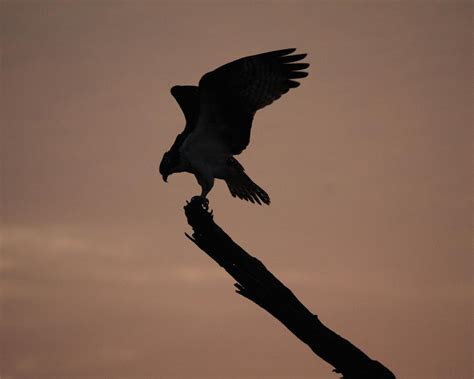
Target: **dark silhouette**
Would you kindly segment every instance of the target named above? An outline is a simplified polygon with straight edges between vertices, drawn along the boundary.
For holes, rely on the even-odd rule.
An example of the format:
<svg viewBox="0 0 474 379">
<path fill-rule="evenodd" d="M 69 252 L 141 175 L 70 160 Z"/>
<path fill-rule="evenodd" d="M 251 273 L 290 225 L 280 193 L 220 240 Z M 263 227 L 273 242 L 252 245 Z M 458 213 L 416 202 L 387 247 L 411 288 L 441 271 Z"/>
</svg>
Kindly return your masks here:
<svg viewBox="0 0 474 379">
<path fill-rule="evenodd" d="M 173 86 L 171 92 L 184 113 L 186 124 L 184 131 L 178 135 L 170 150 L 164 154 L 160 167 L 160 172 L 165 182 L 170 174 L 181 172 L 193 173 L 202 189 L 200 197 L 207 203 L 206 196 L 213 187 L 215 178 L 225 180 L 232 196 L 255 203 L 271 203 L 268 194 L 248 177 L 243 167 L 234 157 L 242 152 L 249 145 L 252 122 L 256 112 L 279 98 L 293 88 L 299 87 L 300 83 L 294 80 L 306 77 L 309 73 L 302 71 L 310 65 L 306 63 L 295 63 L 305 58 L 306 54 L 292 54 L 297 49 L 285 49 L 242 58 L 224 65 L 204 75 L 199 82 L 199 86 Z"/>
<path fill-rule="evenodd" d="M 286 287 L 257 259 L 246 252 L 229 237 L 213 220 L 213 214 L 207 210 L 207 203 L 203 203 L 199 198 L 193 198 L 184 208 L 188 222 L 194 231 L 192 237 L 185 235 L 230 274 L 237 281 L 235 285 L 237 293 L 245 297 L 264 309 L 281 322 L 295 335 L 302 341 L 308 345 L 314 353 L 334 367 L 334 372 L 343 374 L 343 379 L 395 379 L 394 374 L 380 363 L 371 359 L 364 353 L 345 339 L 328 328 L 298 300 L 294 294 Z"/>
</svg>

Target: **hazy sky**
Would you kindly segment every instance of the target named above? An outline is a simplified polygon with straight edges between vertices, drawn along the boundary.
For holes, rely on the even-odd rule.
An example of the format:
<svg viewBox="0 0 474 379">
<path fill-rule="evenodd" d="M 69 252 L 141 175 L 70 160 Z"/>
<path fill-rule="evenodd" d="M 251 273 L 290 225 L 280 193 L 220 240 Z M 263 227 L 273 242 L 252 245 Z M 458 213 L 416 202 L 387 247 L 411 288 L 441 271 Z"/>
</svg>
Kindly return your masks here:
<svg viewBox="0 0 474 379">
<path fill-rule="evenodd" d="M 185 123 L 169 89 L 174 84 L 196 84 L 204 73 L 244 55 L 291 47 L 308 54 L 310 76 L 296 89 L 256 115 L 250 147 L 240 158 L 250 176 L 272 196 L 272 206 L 260 207 L 232 198 L 224 183 L 218 183 L 209 197 L 218 223 L 242 246 L 263 261 L 324 323 L 405 379 L 472 379 L 472 267 L 470 230 L 471 100 L 471 1 L 394 2 L 336 1 L 220 2 L 76 1 L 5 1 L 1 2 L 2 71 L 2 246 L 1 379 L 142 379 L 337 378 L 329 366 L 265 312 L 233 293 L 232 279 L 183 236 L 188 227 L 181 206 L 201 189 L 189 174 L 173 175 L 165 185 L 158 173 L 159 161 Z"/>
</svg>

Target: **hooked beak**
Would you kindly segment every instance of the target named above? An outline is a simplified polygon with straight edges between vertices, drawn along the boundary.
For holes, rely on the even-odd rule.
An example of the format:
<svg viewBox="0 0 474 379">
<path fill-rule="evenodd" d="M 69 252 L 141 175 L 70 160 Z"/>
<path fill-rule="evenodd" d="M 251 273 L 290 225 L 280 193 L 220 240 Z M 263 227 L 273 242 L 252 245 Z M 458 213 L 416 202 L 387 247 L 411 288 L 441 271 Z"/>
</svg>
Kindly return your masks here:
<svg viewBox="0 0 474 379">
<path fill-rule="evenodd" d="M 167 183 L 168 175 L 164 174 L 162 174 L 163 181 Z"/>
</svg>

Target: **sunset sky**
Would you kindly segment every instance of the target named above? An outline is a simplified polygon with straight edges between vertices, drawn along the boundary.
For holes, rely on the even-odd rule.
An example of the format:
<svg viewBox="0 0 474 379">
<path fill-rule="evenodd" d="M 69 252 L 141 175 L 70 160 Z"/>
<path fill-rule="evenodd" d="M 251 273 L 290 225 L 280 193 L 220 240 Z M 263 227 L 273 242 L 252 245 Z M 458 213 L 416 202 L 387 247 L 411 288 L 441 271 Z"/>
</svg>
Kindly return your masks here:
<svg viewBox="0 0 474 379">
<path fill-rule="evenodd" d="M 310 74 L 299 87 L 256 115 L 250 146 L 239 158 L 252 178 L 272 196 L 272 206 L 258 206 L 232 198 L 223 182 L 218 182 L 209 197 L 216 220 L 237 243 L 264 262 L 322 322 L 392 370 L 399 379 L 473 379 L 471 205 L 472 1 L 232 1 L 76 1 L 2 1 L 0 6 L 2 50 L 1 274 L 0 379 L 337 379 L 330 367 L 263 310 L 233 293 L 232 279 L 183 235 L 189 231 L 182 205 L 201 190 L 190 174 L 173 175 L 165 185 L 157 169 L 162 156 L 184 125 L 184 119 L 169 90 L 174 84 L 197 84 L 203 74 L 238 57 L 291 47 L 307 53 Z"/>
</svg>

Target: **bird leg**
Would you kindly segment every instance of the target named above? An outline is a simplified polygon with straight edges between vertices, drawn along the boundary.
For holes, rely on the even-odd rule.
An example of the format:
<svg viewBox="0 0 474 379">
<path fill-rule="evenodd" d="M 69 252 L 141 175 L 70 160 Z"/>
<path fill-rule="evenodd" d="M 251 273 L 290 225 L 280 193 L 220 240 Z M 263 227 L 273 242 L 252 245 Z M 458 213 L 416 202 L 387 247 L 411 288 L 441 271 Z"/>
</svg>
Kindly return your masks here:
<svg viewBox="0 0 474 379">
<path fill-rule="evenodd" d="M 195 196 L 191 199 L 197 201 L 198 201 L 202 204 L 203 209 L 208 210 L 209 204 L 209 200 L 207 199 L 207 195 L 210 191 L 212 188 L 214 184 L 214 178 L 211 176 L 207 177 L 202 175 L 196 175 L 197 180 L 200 185 L 202 189 L 201 195 Z"/>
</svg>

